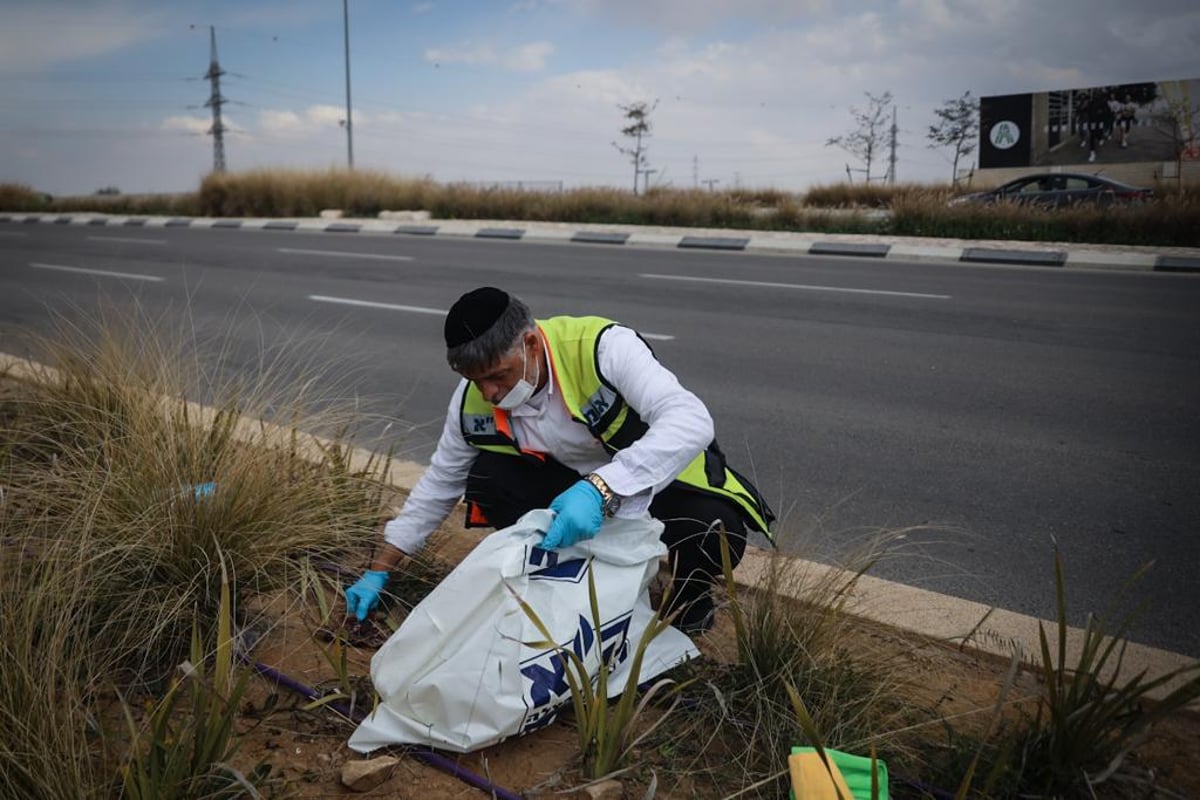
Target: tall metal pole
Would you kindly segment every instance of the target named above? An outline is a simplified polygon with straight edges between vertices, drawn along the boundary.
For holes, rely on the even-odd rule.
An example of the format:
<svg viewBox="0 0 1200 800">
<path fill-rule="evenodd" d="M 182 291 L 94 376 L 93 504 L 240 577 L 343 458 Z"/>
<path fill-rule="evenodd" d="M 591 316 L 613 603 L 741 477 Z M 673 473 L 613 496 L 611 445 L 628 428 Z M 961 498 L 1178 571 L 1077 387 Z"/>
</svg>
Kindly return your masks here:
<svg viewBox="0 0 1200 800">
<path fill-rule="evenodd" d="M 222 120 L 221 107 L 225 100 L 221 95 L 220 86 L 220 77 L 224 73 L 219 64 L 214 26 L 210 26 L 210 68 L 204 77 L 209 79 L 211 87 L 210 99 L 204 104 L 211 107 L 213 122 L 209 132 L 213 137 L 213 173 L 224 173 L 226 168 L 223 135 L 226 129 Z"/>
<path fill-rule="evenodd" d="M 347 144 L 348 166 L 351 171 L 354 167 L 352 125 L 351 95 L 350 57 L 349 40 L 348 0 L 343 0 L 344 24 L 345 77 L 346 107 L 346 117 L 345 124 L 347 136 Z"/>
<path fill-rule="evenodd" d="M 889 170 L 888 174 L 889 180 L 889 185 L 894 185 L 896 178 L 897 146 L 897 134 L 896 107 L 893 105 L 892 125 L 890 131 L 890 147 Z"/>
</svg>

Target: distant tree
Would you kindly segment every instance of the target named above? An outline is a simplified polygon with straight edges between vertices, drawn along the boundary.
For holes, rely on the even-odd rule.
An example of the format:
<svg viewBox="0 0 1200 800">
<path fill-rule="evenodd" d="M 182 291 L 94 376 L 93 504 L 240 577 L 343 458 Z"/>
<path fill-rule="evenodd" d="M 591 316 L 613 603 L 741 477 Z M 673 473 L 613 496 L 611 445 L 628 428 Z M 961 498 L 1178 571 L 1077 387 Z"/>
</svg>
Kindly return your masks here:
<svg viewBox="0 0 1200 800">
<path fill-rule="evenodd" d="M 620 152 L 630 158 L 634 168 L 633 193 L 638 195 L 638 179 L 646 164 L 646 146 L 643 140 L 650 137 L 652 128 L 650 116 L 659 103 L 657 99 L 652 104 L 642 101 L 618 106 L 622 111 L 627 124 L 621 131 L 622 135 L 632 142 L 627 147 L 612 141 L 613 146 Z"/>
<path fill-rule="evenodd" d="M 1200 160 L 1200 101 L 1192 100 L 1188 91 L 1177 81 L 1162 83 L 1162 98 L 1165 102 L 1176 159 L 1176 176 L 1181 187 L 1183 183 L 1183 169 L 1182 162 Z"/>
<path fill-rule="evenodd" d="M 979 102 L 968 90 L 960 98 L 948 100 L 939 108 L 933 110 L 938 119 L 937 124 L 930 126 L 926 137 L 931 141 L 930 148 L 953 148 L 952 184 L 957 185 L 958 179 L 958 165 L 961 158 L 968 156 L 975 151 L 979 129 Z"/>
<path fill-rule="evenodd" d="M 880 96 L 865 93 L 869 102 L 864 110 L 851 105 L 850 112 L 856 126 L 854 130 L 844 135 L 829 138 L 825 146 L 838 146 L 863 162 L 865 167 L 866 181 L 870 183 L 872 165 L 886 144 L 890 124 L 888 118 L 893 98 L 891 91 L 886 91 Z"/>
<path fill-rule="evenodd" d="M 120 190 L 117 186 L 108 186 L 102 187 L 96 190 L 95 194 L 98 195 L 112 196 L 121 194 Z"/>
</svg>

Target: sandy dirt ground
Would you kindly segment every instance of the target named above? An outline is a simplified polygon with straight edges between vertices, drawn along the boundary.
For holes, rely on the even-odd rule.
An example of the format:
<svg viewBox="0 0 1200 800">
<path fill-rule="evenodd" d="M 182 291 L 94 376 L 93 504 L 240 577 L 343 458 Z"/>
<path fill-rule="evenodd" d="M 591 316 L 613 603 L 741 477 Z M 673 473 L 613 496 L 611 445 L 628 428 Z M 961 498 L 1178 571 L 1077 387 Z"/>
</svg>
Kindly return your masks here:
<svg viewBox="0 0 1200 800">
<path fill-rule="evenodd" d="M 339 779 L 346 760 L 363 758 L 345 746 L 354 725 L 328 710 L 302 711 L 307 701 L 283 687 L 257 679 L 244 704 L 247 731 L 238 760 L 247 766 L 265 758 L 273 765 L 273 774 L 286 780 L 297 796 L 308 799 L 355 796 Z M 989 718 L 1010 665 L 998 658 L 942 643 L 919 640 L 896 629 L 872 626 L 862 629 L 872 646 L 893 648 L 909 683 L 925 703 L 948 717 L 978 719 L 982 726 Z M 536 733 L 467 755 L 445 754 L 457 764 L 503 788 L 528 797 L 587 796 L 572 790 L 584 783 L 578 772 L 576 734 L 568 719 Z M 286 613 L 255 649 L 252 657 L 313 688 L 336 689 L 336 673 L 320 649 L 330 646 L 315 629 L 320 622 L 298 613 Z M 1200 798 L 1200 713 L 1188 713 L 1169 718 L 1133 756 L 1136 764 L 1155 771 L 1155 783 L 1183 797 Z M 362 796 L 435 800 L 483 797 L 487 794 L 397 748 L 399 763 L 389 780 Z M 678 776 L 664 775 L 662 761 L 648 753 L 643 767 L 621 777 L 623 798 L 644 798 L 651 765 L 657 773 L 658 798 L 723 797 L 724 793 Z M 726 661 L 734 651 L 732 624 L 726 611 L 713 630 L 697 641 L 704 657 Z M 432 540 L 439 558 L 453 563 L 478 539 L 479 533 L 450 527 Z M 347 648 L 347 668 L 369 698 L 369 665 L 374 643 L 364 641 L 361 647 Z M 1037 693 L 1036 677 L 1024 672 L 1009 696 Z M 272 693 L 278 694 L 273 711 L 260 713 Z"/>
</svg>

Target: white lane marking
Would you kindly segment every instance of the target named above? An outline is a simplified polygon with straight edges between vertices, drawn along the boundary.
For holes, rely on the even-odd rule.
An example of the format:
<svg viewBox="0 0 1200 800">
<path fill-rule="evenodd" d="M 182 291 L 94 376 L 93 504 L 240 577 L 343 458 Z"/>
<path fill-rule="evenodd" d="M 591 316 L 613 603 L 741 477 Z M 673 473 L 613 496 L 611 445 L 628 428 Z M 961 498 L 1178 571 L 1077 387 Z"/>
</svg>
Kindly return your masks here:
<svg viewBox="0 0 1200 800">
<path fill-rule="evenodd" d="M 447 310 L 439 309 L 386 303 L 318 295 L 309 295 L 308 299 L 312 301 L 381 309 L 402 311 L 444 316 Z"/>
<path fill-rule="evenodd" d="M 277 248 L 278 252 L 289 254 L 311 255 L 341 258 L 353 258 L 392 261 L 411 261 L 414 259 L 408 256 L 362 253 L 342 251 L 334 251 L 288 248 Z"/>
<path fill-rule="evenodd" d="M 86 236 L 87 239 L 93 241 L 102 241 L 126 243 L 146 244 L 151 245 L 166 245 L 167 241 L 163 239 L 155 239 L 131 237 Z"/>
<path fill-rule="evenodd" d="M 77 267 L 30 262 L 30 267 L 41 269 L 95 275 L 105 277 L 113 277 L 127 279 L 161 282 L 165 279 L 160 276 L 88 269 Z"/>
<path fill-rule="evenodd" d="M 762 288 L 777 288 L 802 290 L 891 296 L 945 300 L 952 299 L 951 295 L 904 292 L 897 291 L 865 289 L 753 281 L 642 273 L 640 277 L 650 279 L 684 281 L 733 285 Z"/>
<path fill-rule="evenodd" d="M 386 303 L 320 295 L 309 295 L 308 299 L 313 301 L 320 302 L 409 312 L 443 316 L 447 313 L 447 309 L 442 309 Z M 643 338 L 664 341 L 669 341 L 676 338 L 672 335 L 640 332 Z"/>
</svg>

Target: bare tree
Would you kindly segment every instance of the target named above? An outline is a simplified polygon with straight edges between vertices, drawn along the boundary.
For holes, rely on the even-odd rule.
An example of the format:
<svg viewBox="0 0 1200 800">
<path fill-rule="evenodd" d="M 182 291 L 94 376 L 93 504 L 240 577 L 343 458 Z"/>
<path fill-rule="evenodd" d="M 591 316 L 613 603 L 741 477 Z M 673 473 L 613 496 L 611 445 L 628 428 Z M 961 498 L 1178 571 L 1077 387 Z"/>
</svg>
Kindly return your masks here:
<svg viewBox="0 0 1200 800">
<path fill-rule="evenodd" d="M 866 181 L 870 183 L 872 165 L 885 145 L 889 132 L 888 114 L 892 104 L 893 97 L 890 91 L 886 91 L 880 96 L 864 93 L 868 99 L 867 107 L 862 109 L 852 106 L 850 112 L 856 126 L 854 130 L 846 134 L 828 139 L 825 146 L 838 146 L 863 162 L 865 167 Z"/>
<path fill-rule="evenodd" d="M 639 175 L 645 172 L 646 158 L 646 146 L 643 140 L 650 137 L 652 128 L 650 116 L 658 104 L 657 98 L 652 104 L 642 101 L 617 106 L 622 110 L 627 124 L 621 131 L 622 135 L 633 142 L 630 146 L 624 146 L 612 141 L 613 146 L 620 152 L 629 157 L 634 168 L 633 193 L 637 195 Z"/>
<path fill-rule="evenodd" d="M 971 96 L 970 91 L 966 91 L 961 97 L 945 101 L 943 105 L 933 111 L 938 118 L 937 124 L 930 126 L 926 137 L 931 141 L 930 148 L 948 147 L 953 149 L 952 183 L 957 187 L 958 179 L 958 166 L 960 159 L 973 153 L 977 145 L 977 138 L 979 130 L 979 101 Z"/>
<path fill-rule="evenodd" d="M 1183 161 L 1200 159 L 1200 102 L 1191 100 L 1189 94 L 1179 81 L 1162 83 L 1162 96 L 1166 106 L 1166 115 L 1176 160 L 1175 171 L 1178 184 L 1183 186 Z"/>
</svg>

